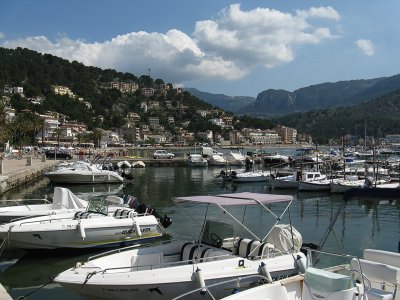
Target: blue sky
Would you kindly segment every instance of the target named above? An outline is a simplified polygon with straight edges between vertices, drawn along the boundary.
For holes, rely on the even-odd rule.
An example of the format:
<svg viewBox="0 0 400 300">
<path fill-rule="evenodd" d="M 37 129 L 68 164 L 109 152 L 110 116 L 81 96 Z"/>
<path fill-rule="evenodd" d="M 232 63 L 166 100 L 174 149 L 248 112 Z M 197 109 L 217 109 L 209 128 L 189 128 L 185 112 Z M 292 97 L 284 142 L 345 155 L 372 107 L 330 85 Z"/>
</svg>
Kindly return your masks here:
<svg viewBox="0 0 400 300">
<path fill-rule="evenodd" d="M 177 86 L 194 87 L 206 92 L 227 94 L 233 96 L 254 96 L 266 89 L 285 89 L 290 91 L 318 83 L 391 76 L 399 73 L 400 33 L 400 1 L 394 0 L 376 1 L 355 0 L 351 1 L 259 1 L 253 0 L 239 1 L 191 0 L 119 1 L 91 0 L 0 0 L 0 46 L 9 48 L 24 47 L 103 68 L 111 68 L 124 72 L 130 72 L 138 76 L 148 73 L 150 67 L 153 79 L 160 78 Z"/>
</svg>

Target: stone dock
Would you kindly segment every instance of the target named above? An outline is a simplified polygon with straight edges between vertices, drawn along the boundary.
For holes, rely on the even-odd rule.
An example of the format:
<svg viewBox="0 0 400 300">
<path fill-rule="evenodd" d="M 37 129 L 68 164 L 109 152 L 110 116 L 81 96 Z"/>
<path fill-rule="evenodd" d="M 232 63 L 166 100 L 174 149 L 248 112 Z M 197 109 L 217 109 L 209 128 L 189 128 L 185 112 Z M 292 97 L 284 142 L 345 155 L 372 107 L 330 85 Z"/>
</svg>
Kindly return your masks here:
<svg viewBox="0 0 400 300">
<path fill-rule="evenodd" d="M 0 160 L 0 195 L 7 191 L 20 185 L 42 176 L 44 172 L 50 169 L 59 163 L 61 161 L 49 160 L 45 160 L 41 158 L 34 158 L 29 157 L 21 159 Z"/>
</svg>

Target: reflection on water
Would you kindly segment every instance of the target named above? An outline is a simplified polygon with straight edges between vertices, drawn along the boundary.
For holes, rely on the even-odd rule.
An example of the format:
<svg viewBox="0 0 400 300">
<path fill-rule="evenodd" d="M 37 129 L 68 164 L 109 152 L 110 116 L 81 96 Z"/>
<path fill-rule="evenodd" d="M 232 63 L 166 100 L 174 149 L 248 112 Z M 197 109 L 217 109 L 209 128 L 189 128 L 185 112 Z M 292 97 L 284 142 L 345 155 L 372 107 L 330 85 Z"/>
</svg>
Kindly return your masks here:
<svg viewBox="0 0 400 300">
<path fill-rule="evenodd" d="M 77 194 L 114 193 L 118 195 L 129 194 L 136 195 L 141 201 L 154 205 L 161 214 L 167 214 L 172 217 L 173 223 L 167 230 L 174 236 L 185 236 L 197 239 L 206 207 L 204 206 L 183 204 L 176 206 L 171 197 L 180 196 L 214 194 L 236 192 L 246 192 L 286 194 L 293 195 L 294 200 L 290 210 L 290 217 L 294 225 L 302 235 L 304 241 L 318 244 L 331 220 L 341 203 L 341 196 L 324 193 L 298 193 L 292 190 L 284 190 L 268 191 L 266 183 L 254 183 L 238 184 L 228 183 L 216 178 L 221 168 L 150 167 L 142 169 L 132 169 L 134 181 L 121 185 L 84 185 L 66 186 Z M 363 248 L 378 248 L 384 250 L 397 251 L 400 234 L 400 206 L 398 201 L 385 201 L 375 202 L 363 200 L 353 200 L 348 203 L 345 212 L 340 215 L 332 233 L 325 244 L 325 250 L 337 252 L 340 248 L 342 252 L 360 256 Z M 36 287 L 47 283 L 50 276 L 74 265 L 76 261 L 82 261 L 89 253 L 61 254 L 48 251 L 46 255 L 23 255 L 14 265 L 10 265 L 0 275 L 0 282 L 11 289 L 13 297 L 25 295 Z M 259 209 L 254 207 L 247 207 L 243 218 L 243 208 L 235 207 L 231 212 L 260 235 L 264 236 L 269 226 L 275 221 Z M 3 199 L 22 198 L 41 198 L 45 195 L 52 195 L 54 188 L 47 179 L 41 179 L 4 195 Z M 28 299 L 42 299 L 57 295 L 57 299 L 84 299 L 67 291 L 56 285 L 51 285 L 31 295 Z M 226 216 L 219 211 L 210 209 L 212 217 L 222 221 Z M 12 261 L 14 253 L 3 258 L 4 263 Z M 288 213 L 281 222 L 289 222 Z M 282 209 L 274 204 L 273 209 Z"/>
</svg>

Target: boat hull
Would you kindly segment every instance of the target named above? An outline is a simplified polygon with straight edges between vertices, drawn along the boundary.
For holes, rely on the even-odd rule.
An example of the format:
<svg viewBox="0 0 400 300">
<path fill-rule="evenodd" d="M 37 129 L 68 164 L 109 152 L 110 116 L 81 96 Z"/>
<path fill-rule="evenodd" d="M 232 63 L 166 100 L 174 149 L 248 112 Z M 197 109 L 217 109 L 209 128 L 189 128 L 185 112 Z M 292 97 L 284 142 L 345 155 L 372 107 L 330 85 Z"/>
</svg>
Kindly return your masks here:
<svg viewBox="0 0 400 300">
<path fill-rule="evenodd" d="M 199 269 L 202 271 L 206 285 L 217 283 L 243 276 L 258 274 L 260 261 L 251 261 L 238 257 L 236 258 L 223 260 L 207 263 L 201 263 L 143 271 L 123 272 L 111 274 L 104 273 L 100 276 L 100 272 L 91 277 L 85 282 L 87 274 L 80 274 L 80 279 L 74 278 L 73 283 L 71 279 L 80 271 L 71 269 L 59 275 L 55 280 L 57 282 L 66 288 L 84 295 L 90 299 L 116 299 L 120 300 L 131 299 L 144 299 L 148 300 L 157 299 L 172 299 L 184 293 L 200 287 L 200 283 L 196 279 L 196 270 Z M 290 277 L 298 273 L 292 255 L 286 255 L 278 259 L 273 259 L 262 260 L 268 265 L 270 265 L 270 274 L 274 279 Z M 232 293 L 236 287 L 236 283 L 232 282 L 222 287 L 210 288 L 211 293 L 218 299 L 227 296 Z M 204 295 L 199 292 L 190 295 L 188 299 L 200 299 L 205 300 Z M 241 287 L 246 288 L 256 283 L 253 281 L 241 282 Z M 245 262 L 243 267 L 240 261 Z M 110 284 L 111 280 L 114 284 Z"/>
<path fill-rule="evenodd" d="M 47 173 L 46 175 L 52 182 L 57 183 L 64 183 L 83 184 L 92 183 L 90 184 L 97 183 L 120 183 L 123 181 L 122 177 L 111 174 L 103 173 L 105 174 L 53 174 Z"/>
<path fill-rule="evenodd" d="M 0 237 L 2 240 L 7 239 L 7 243 L 11 248 L 32 249 L 47 249 L 70 248 L 82 249 L 87 248 L 100 248 L 121 246 L 125 246 L 151 239 L 162 237 L 162 231 L 157 223 L 148 225 L 140 225 L 141 236 L 137 234 L 132 219 L 128 219 L 122 224 L 118 224 L 101 220 L 102 224 L 91 225 L 73 220 L 55 225 L 48 224 L 20 226 L 16 225 L 12 227 L 0 226 Z"/>
<path fill-rule="evenodd" d="M 329 182 L 319 183 L 321 182 L 304 182 L 300 181 L 298 186 L 298 190 L 301 191 L 330 191 L 331 187 L 331 183 Z"/>
</svg>

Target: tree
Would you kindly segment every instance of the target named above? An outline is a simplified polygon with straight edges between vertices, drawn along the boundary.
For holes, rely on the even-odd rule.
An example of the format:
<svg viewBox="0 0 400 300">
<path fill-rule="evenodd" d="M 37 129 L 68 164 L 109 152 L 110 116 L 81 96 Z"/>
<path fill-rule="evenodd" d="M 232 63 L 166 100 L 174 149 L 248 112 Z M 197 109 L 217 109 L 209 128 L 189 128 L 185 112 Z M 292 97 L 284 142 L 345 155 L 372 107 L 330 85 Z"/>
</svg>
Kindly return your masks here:
<svg viewBox="0 0 400 300">
<path fill-rule="evenodd" d="M 60 136 L 63 135 L 64 131 L 62 128 L 58 127 L 56 128 L 55 128 L 53 132 L 53 136 L 57 137 L 57 143 L 59 149 L 60 146 Z"/>
<path fill-rule="evenodd" d="M 97 128 L 93 130 L 92 134 L 92 138 L 93 142 L 95 145 L 95 147 L 100 147 L 100 143 L 102 135 L 102 130 L 98 128 Z"/>
</svg>

